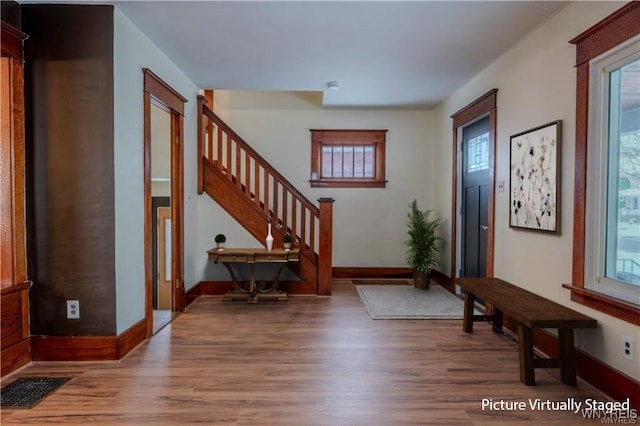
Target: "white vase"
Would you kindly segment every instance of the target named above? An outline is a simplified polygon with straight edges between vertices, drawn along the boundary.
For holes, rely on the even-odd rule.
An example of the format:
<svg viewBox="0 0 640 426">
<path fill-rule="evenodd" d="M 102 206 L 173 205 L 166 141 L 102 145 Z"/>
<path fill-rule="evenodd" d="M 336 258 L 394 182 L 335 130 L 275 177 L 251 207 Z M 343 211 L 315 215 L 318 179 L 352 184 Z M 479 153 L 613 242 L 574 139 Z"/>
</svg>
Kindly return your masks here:
<svg viewBox="0 0 640 426">
<path fill-rule="evenodd" d="M 268 233 L 266 239 L 266 246 L 268 251 L 272 250 L 273 244 L 273 237 L 271 233 L 271 223 L 268 223 Z"/>
</svg>

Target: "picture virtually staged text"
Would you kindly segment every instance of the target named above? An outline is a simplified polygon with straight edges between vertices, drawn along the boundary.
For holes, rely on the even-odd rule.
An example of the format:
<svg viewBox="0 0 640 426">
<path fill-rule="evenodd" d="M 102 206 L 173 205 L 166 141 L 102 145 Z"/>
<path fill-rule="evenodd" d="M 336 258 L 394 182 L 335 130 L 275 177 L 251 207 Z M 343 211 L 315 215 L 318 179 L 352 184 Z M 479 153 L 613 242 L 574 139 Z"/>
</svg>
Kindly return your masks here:
<svg viewBox="0 0 640 426">
<path fill-rule="evenodd" d="M 481 406 L 482 410 L 495 411 L 524 411 L 528 410 L 537 411 L 571 411 L 577 414 L 580 413 L 585 414 L 595 412 L 610 413 L 614 413 L 624 412 L 628 414 L 630 419 L 637 419 L 637 410 L 631 408 L 629 399 L 622 401 L 600 401 L 593 399 L 587 399 L 580 401 L 571 397 L 560 401 L 545 400 L 538 398 L 525 401 L 520 401 L 486 398 L 481 399 Z"/>
</svg>

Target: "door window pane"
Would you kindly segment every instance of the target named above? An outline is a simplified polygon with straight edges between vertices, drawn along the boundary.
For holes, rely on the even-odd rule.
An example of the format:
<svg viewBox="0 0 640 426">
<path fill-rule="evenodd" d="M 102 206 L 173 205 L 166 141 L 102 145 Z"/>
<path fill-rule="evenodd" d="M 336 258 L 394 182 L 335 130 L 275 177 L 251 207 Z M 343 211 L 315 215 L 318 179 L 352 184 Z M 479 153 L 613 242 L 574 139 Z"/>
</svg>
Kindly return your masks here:
<svg viewBox="0 0 640 426">
<path fill-rule="evenodd" d="M 489 169 L 489 134 L 488 132 L 467 141 L 467 173 L 485 170 Z"/>
</svg>

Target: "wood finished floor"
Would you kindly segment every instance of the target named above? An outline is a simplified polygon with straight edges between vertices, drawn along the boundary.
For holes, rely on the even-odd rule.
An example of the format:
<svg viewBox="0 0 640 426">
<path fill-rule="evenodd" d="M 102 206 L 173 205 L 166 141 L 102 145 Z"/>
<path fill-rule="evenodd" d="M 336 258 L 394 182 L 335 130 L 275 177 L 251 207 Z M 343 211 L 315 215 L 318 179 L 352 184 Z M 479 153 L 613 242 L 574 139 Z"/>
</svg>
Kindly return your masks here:
<svg viewBox="0 0 640 426">
<path fill-rule="evenodd" d="M 455 425 L 536 424 L 597 424 L 599 420 L 584 420 L 580 414 L 546 411 L 494 412 L 481 410 L 481 399 L 520 401 L 535 399 L 565 401 L 569 398 L 607 400 L 583 382 L 574 387 L 561 384 L 557 370 L 536 370 L 537 386 L 527 387 L 519 382 L 517 344 L 491 332 L 489 325 L 477 324 L 473 335 L 461 332 L 461 320 L 371 320 L 350 281 L 334 281 L 334 295 L 328 298 L 296 297 L 286 302 L 265 302 L 255 305 L 238 302 L 223 302 L 221 298 L 205 297 L 199 299 L 174 321 L 119 362 L 93 363 L 35 363 L 2 380 L 3 386 L 20 377 L 47 376 L 74 376 L 72 380 L 31 410 L 1 410 L 1 425 L 45 424 L 176 425 L 196 423 L 208 425 L 390 425 L 413 424 Z"/>
</svg>

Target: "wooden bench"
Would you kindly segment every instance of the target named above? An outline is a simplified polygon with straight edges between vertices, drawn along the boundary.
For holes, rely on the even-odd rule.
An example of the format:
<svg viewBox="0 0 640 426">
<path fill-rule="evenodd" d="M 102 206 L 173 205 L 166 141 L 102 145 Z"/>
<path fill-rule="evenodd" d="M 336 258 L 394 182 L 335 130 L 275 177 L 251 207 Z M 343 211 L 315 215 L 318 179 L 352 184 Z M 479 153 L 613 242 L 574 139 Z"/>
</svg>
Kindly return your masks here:
<svg viewBox="0 0 640 426">
<path fill-rule="evenodd" d="M 570 385 L 577 385 L 574 345 L 574 328 L 595 328 L 597 324 L 596 320 L 573 310 L 497 278 L 456 278 L 456 283 L 465 290 L 465 300 L 463 326 L 463 332 L 472 333 L 474 321 L 492 320 L 494 332 L 502 332 L 503 318 L 505 314 L 517 322 L 517 329 L 519 349 L 520 379 L 525 385 L 535 385 L 535 368 L 561 368 L 561 382 Z M 533 328 L 558 328 L 559 359 L 534 358 L 533 345 Z M 482 299 L 493 306 L 493 316 L 474 315 L 475 298 Z"/>
</svg>

